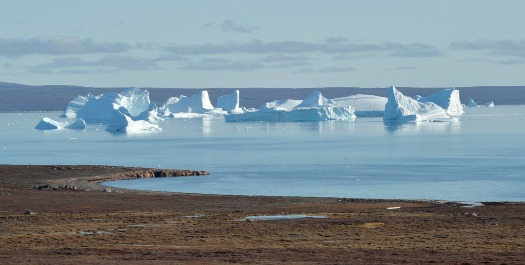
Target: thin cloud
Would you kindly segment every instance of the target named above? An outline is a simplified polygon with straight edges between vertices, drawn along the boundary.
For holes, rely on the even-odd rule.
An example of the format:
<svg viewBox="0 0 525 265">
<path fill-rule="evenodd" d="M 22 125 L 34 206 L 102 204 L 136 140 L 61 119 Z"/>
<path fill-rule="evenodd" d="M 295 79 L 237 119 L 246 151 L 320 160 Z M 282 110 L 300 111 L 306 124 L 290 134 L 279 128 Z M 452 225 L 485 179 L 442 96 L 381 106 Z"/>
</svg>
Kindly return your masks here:
<svg viewBox="0 0 525 265">
<path fill-rule="evenodd" d="M 259 29 L 257 28 L 259 27 L 248 25 L 244 25 L 236 22 L 232 20 L 225 20 L 218 24 L 208 23 L 203 25 L 204 28 L 213 29 L 217 29 L 221 30 L 225 32 L 244 33 L 251 33 Z"/>
<path fill-rule="evenodd" d="M 452 49 L 456 50 L 477 51 L 482 51 L 487 52 L 488 55 L 507 56 L 516 57 L 525 59 L 525 40 L 499 40 L 479 39 L 472 41 L 459 41 L 453 42 L 448 46 Z"/>
<path fill-rule="evenodd" d="M 205 44 L 181 45 L 175 45 L 165 48 L 169 52 L 181 55 L 205 55 L 237 53 L 260 54 L 301 54 L 310 53 L 347 54 L 380 53 L 395 57 L 434 57 L 442 55 L 441 51 L 432 46 L 423 44 L 383 43 L 376 44 L 366 43 L 352 43 L 343 38 L 330 38 L 321 42 L 293 41 L 295 40 L 266 42 L 256 39 L 246 43 L 238 43 L 230 42 L 218 44 L 207 43 Z"/>
<path fill-rule="evenodd" d="M 205 58 L 207 59 L 202 59 L 195 62 L 187 62 L 181 69 L 188 70 L 207 71 L 222 70 L 249 71 L 256 70 L 264 68 L 264 64 L 255 61 L 249 60 L 231 60 L 219 58 Z"/>
<path fill-rule="evenodd" d="M 38 54 L 43 55 L 66 55 L 83 54 L 106 53 L 119 53 L 128 51 L 131 47 L 129 45 L 121 42 L 115 43 L 101 42 L 103 43 L 96 42 L 91 39 L 81 39 L 76 37 L 66 36 L 40 36 L 33 38 L 0 38 L 0 56 L 11 57 L 15 57 Z"/>
<path fill-rule="evenodd" d="M 313 59 L 307 56 L 303 55 L 296 55 L 278 54 L 272 54 L 268 55 L 260 61 L 271 63 L 278 62 L 301 62 L 313 60 Z"/>
<path fill-rule="evenodd" d="M 319 69 L 318 68 L 317 72 L 324 73 L 335 73 L 352 72 L 357 71 L 357 69 L 353 67 L 324 67 Z"/>
<path fill-rule="evenodd" d="M 84 60 L 79 58 L 73 57 L 56 58 L 48 63 L 30 67 L 29 72 L 46 74 L 67 73 L 73 73 L 77 74 L 82 73 L 94 73 L 117 72 L 126 70 L 137 71 L 147 71 L 161 68 L 152 60 L 151 60 L 129 56 L 111 55 L 109 56 L 105 56 L 97 60 L 92 61 Z"/>
<path fill-rule="evenodd" d="M 338 73 L 353 72 L 357 71 L 357 68 L 349 66 L 345 67 L 332 67 L 312 68 L 303 68 L 297 69 L 297 70 L 293 72 L 299 74 L 310 73 L 326 73 L 324 74 L 332 73 Z"/>
<path fill-rule="evenodd" d="M 409 71 L 416 70 L 416 68 L 415 67 L 407 66 L 398 66 L 400 67 L 391 68 L 388 70 L 395 71 Z"/>
</svg>

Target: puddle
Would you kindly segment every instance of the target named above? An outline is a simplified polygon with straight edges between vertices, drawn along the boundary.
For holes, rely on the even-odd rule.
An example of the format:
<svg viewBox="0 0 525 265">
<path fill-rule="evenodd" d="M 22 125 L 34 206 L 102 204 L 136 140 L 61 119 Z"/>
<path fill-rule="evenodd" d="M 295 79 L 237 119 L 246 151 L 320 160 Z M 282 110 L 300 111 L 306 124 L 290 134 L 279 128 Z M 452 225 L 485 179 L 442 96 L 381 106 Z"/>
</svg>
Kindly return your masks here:
<svg viewBox="0 0 525 265">
<path fill-rule="evenodd" d="M 300 219 L 307 218 L 320 219 L 324 219 L 328 218 L 327 216 L 315 215 L 268 215 L 266 216 L 248 216 L 238 220 L 241 221 L 264 221 L 283 220 Z"/>
<path fill-rule="evenodd" d="M 158 224 L 150 224 L 144 223 L 141 223 L 137 224 L 127 225 L 130 227 L 159 227 L 162 225 Z"/>
<path fill-rule="evenodd" d="M 202 218 L 207 216 L 208 215 L 201 214 L 197 214 L 195 215 L 183 216 L 183 218 Z"/>
<path fill-rule="evenodd" d="M 117 244 L 117 246 L 132 247 L 152 247 L 159 248 L 157 247 L 172 248 L 188 248 L 191 246 L 173 245 L 158 245 L 140 244 Z"/>
<path fill-rule="evenodd" d="M 78 232 L 73 232 L 69 233 L 72 235 L 76 235 L 77 234 L 81 236 L 94 235 L 109 235 L 113 234 L 112 232 L 104 231 L 95 231 L 97 232 L 89 231 L 80 231 Z"/>
</svg>

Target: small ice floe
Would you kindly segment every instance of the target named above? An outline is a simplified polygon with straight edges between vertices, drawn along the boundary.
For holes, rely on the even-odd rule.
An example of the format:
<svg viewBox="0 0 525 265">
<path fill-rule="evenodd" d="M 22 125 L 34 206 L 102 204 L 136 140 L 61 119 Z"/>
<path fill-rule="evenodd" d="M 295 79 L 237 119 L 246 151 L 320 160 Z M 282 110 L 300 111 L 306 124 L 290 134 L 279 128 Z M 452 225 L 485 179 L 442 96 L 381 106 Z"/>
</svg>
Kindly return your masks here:
<svg viewBox="0 0 525 265">
<path fill-rule="evenodd" d="M 484 204 L 479 202 L 459 202 L 464 205 L 460 206 L 464 208 L 469 208 L 480 207 L 484 206 Z"/>
<path fill-rule="evenodd" d="M 395 207 L 388 207 L 385 209 L 389 210 L 392 210 L 401 209 L 401 207 L 397 206 Z"/>
<path fill-rule="evenodd" d="M 315 215 L 267 215 L 265 216 L 248 216 L 238 220 L 241 221 L 266 221 L 283 220 L 300 219 L 307 218 L 320 219 L 324 219 L 328 218 L 327 216 Z"/>
</svg>

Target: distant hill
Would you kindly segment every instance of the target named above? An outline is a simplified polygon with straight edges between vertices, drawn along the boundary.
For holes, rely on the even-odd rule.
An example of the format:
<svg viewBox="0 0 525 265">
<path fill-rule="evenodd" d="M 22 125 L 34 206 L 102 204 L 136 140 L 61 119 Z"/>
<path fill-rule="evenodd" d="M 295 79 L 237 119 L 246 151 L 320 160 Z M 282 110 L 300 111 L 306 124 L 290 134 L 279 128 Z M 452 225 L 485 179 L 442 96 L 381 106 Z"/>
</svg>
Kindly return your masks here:
<svg viewBox="0 0 525 265">
<path fill-rule="evenodd" d="M 143 88 L 149 90 L 151 100 L 161 104 L 169 97 L 182 95 L 190 96 L 201 90 L 209 91 L 211 101 L 214 105 L 218 96 L 229 94 L 236 89 L 240 89 L 240 96 L 241 106 L 258 108 L 261 104 L 278 99 L 305 99 L 313 90 L 319 90 L 326 98 L 333 98 L 359 94 L 367 94 L 387 97 L 387 88 L 330 87 L 325 88 L 219 88 L 199 89 L 177 88 Z M 60 111 L 64 110 L 68 102 L 78 95 L 85 95 L 89 93 L 96 95 L 111 91 L 120 92 L 124 87 L 102 88 L 61 85 L 55 85 L 33 86 L 20 84 L 0 82 L 0 112 L 47 111 Z M 482 104 L 488 101 L 494 101 L 496 105 L 525 105 L 525 86 L 484 86 L 482 87 L 459 87 L 462 103 L 467 103 L 469 98 L 473 98 L 477 102 Z M 413 97 L 417 95 L 425 96 L 443 88 L 430 88 L 396 87 L 404 94 Z"/>
</svg>

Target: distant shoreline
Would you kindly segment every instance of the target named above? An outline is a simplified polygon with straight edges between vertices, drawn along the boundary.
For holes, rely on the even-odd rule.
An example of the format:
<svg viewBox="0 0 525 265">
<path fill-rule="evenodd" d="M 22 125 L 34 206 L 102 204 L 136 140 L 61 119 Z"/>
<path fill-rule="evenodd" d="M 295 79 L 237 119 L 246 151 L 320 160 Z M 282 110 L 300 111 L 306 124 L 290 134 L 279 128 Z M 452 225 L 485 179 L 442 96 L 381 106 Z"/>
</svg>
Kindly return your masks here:
<svg viewBox="0 0 525 265">
<path fill-rule="evenodd" d="M 190 96 L 202 90 L 207 90 L 212 104 L 216 104 L 216 100 L 220 96 L 228 94 L 237 89 L 240 89 L 240 106 L 250 108 L 257 108 L 263 103 L 275 100 L 288 99 L 305 99 L 313 90 L 318 90 L 327 98 L 334 98 L 360 94 L 366 94 L 387 97 L 387 88 L 328 87 L 323 88 L 208 88 L 204 89 L 172 88 L 141 88 L 149 91 L 151 100 L 159 105 L 163 103 L 167 98 L 181 95 Z M 90 94 L 97 95 L 112 91 L 119 92 L 126 88 L 96 88 L 58 85 L 54 86 L 30 86 L 0 82 L 0 112 L 22 112 L 45 111 L 63 111 L 68 103 L 77 96 Z M 482 87 L 459 87 L 461 100 L 465 105 L 471 97 L 481 105 L 492 100 L 496 105 L 525 105 L 525 86 L 502 87 L 492 86 L 484 86 Z M 405 95 L 414 97 L 418 95 L 425 96 L 445 88 L 424 88 L 396 87 Z"/>
</svg>

